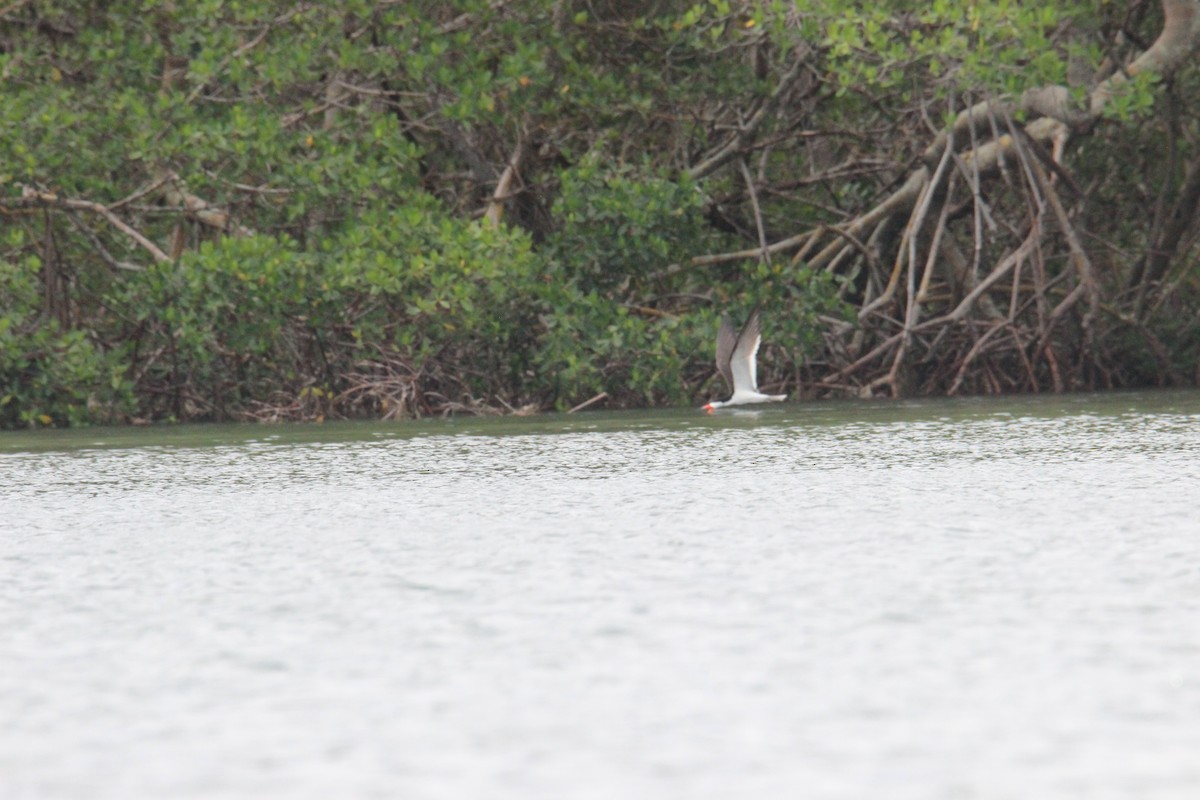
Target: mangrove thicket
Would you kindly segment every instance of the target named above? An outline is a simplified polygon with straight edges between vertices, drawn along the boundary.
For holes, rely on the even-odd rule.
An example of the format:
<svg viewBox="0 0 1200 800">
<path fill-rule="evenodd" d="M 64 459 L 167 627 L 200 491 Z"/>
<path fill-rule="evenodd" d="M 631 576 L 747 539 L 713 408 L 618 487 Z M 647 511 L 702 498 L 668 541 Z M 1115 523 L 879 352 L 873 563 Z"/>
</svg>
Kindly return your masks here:
<svg viewBox="0 0 1200 800">
<path fill-rule="evenodd" d="M 1195 53 L 1200 33 L 1200 0 L 879 0 L 349 0 L 339 3 L 262 0 L 23 0 L 0 7 L 0 427 L 170 420 L 309 419 L 568 409 L 601 396 L 608 407 L 696 403 L 723 391 L 711 362 L 719 319 L 763 307 L 766 339 L 759 361 L 763 389 L 805 397 L 1060 391 L 1195 383 L 1200 355 L 1200 154 Z"/>
</svg>

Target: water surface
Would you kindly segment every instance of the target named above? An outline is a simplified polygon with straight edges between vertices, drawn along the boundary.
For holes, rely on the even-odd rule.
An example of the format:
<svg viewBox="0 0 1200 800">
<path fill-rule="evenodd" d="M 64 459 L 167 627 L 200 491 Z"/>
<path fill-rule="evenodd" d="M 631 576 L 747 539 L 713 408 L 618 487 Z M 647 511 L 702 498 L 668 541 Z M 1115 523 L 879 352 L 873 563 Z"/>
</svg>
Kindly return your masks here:
<svg viewBox="0 0 1200 800">
<path fill-rule="evenodd" d="M 369 425 L 193 427 L 0 434 L 0 791 L 1 798 L 734 798 L 1200 798 L 1200 394 L 1174 392 L 933 402 L 792 404 L 706 416 L 693 410 Z"/>
</svg>

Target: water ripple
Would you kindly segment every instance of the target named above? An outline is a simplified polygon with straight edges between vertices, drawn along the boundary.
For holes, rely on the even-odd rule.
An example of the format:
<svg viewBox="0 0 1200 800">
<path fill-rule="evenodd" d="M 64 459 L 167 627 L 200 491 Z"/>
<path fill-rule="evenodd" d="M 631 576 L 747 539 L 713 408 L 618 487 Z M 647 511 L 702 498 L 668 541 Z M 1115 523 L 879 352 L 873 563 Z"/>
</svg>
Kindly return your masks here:
<svg viewBox="0 0 1200 800">
<path fill-rule="evenodd" d="M 896 798 L 1137 797 L 1190 799 L 1200 793 L 1200 548 L 1195 544 L 1200 395 L 783 407 L 747 415 L 602 415 L 519 422 L 216 434 L 218 441 L 157 442 L 86 435 L 83 447 L 0 449 L 0 797 L 32 797 L 734 797 Z"/>
</svg>

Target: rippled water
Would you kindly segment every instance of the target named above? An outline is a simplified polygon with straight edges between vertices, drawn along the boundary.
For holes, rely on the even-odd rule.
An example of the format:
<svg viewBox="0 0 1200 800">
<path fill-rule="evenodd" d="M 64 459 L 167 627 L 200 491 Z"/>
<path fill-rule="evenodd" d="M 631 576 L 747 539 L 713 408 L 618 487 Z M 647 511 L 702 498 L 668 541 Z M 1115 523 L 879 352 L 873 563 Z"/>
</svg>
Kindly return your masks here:
<svg viewBox="0 0 1200 800">
<path fill-rule="evenodd" d="M 0 435 L 0 798 L 1060 798 L 1200 798 L 1200 393 L 1165 393 L 919 403 L 790 405 L 707 416 L 691 411 L 399 425 L 171 429 Z"/>
</svg>

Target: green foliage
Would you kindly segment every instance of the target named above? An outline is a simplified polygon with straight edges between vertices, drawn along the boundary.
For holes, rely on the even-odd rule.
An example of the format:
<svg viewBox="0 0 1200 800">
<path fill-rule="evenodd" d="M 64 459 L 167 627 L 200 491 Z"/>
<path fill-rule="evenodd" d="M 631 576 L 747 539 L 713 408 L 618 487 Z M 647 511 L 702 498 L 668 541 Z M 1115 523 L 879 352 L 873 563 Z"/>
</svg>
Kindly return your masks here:
<svg viewBox="0 0 1200 800">
<path fill-rule="evenodd" d="M 605 170 L 596 158 L 590 158 L 560 174 L 560 189 L 551 212 L 560 225 L 549 237 L 543 249 L 549 261 L 556 263 L 561 277 L 578 282 L 581 290 L 609 289 L 632 278 L 637 278 L 718 246 L 721 241 L 703 220 L 704 196 L 687 177 L 675 181 L 663 176 L 642 176 L 630 167 Z"/>
<path fill-rule="evenodd" d="M 605 390 L 614 403 L 625 405 L 693 403 L 729 390 L 718 382 L 712 384 L 716 335 L 722 314 L 744 321 L 756 305 L 764 309 L 766 340 L 760 359 L 760 383 L 764 386 L 785 384 L 793 378 L 799 365 L 816 351 L 819 342 L 817 314 L 847 316 L 848 311 L 836 296 L 837 286 L 827 273 L 812 273 L 802 266 L 757 264 L 743 265 L 741 281 L 716 295 L 712 304 L 698 305 L 677 314 L 664 314 L 653 309 L 629 304 L 615 304 L 595 289 L 585 292 L 575 288 L 561 296 L 545 318 L 546 331 L 536 362 L 540 374 L 555 376 L 556 405 L 564 408 Z"/>
<path fill-rule="evenodd" d="M 1155 86 L 1162 80 L 1157 74 L 1150 72 L 1141 72 L 1134 75 L 1132 80 L 1118 85 L 1104 108 L 1104 117 L 1125 122 L 1146 117 L 1152 109 L 1156 100 Z"/>
<path fill-rule="evenodd" d="M 119 353 L 100 351 L 82 330 L 64 329 L 60 323 L 41 314 L 38 284 L 39 260 L 32 258 L 19 263 L 0 262 L 0 428 L 74 425 L 110 421 L 132 407 L 131 385 L 125 378 Z"/>
<path fill-rule="evenodd" d="M 865 4 L 848 0 L 655 0 L 649 3 L 573 4 L 482 0 L 287 4 L 271 0 L 62 2 L 17 4 L 0 19 L 0 206 L 0 426 L 85 423 L 126 417 L 223 419 L 319 396 L 334 404 L 379 364 L 399 365 L 419 405 L 471 400 L 567 407 L 605 390 L 614 404 L 691 403 L 713 393 L 712 349 L 720 311 L 742 318 L 758 303 L 767 315 L 762 382 L 795 387 L 800 365 L 819 348 L 817 314 L 847 315 L 827 274 L 813 275 L 780 254 L 768 265 L 749 260 L 697 267 L 695 256 L 751 249 L 812 226 L 841 223 L 885 192 L 926 140 L 925 121 L 956 110 L 949 98 L 1011 93 L 1064 79 L 1068 57 L 1095 64 L 1103 52 L 1089 32 L 1116 13 L 1111 2 L 910 0 Z M 1151 75 L 1137 75 L 1105 111 L 1118 119 L 1145 119 L 1159 93 Z M 762 111 L 766 116 L 735 158 L 697 179 L 691 169 L 739 136 Z M 84 201 L 72 207 L 23 203 L 30 193 Z M 41 258 L 61 269 L 61 285 L 43 285 Z M 1120 234 L 1136 237 L 1135 214 Z M 331 413 L 374 413 L 345 405 Z M 149 251 L 180 256 L 160 263 Z"/>
<path fill-rule="evenodd" d="M 903 2 L 869 4 L 815 1 L 797 4 L 810 32 L 822 31 L 831 69 L 842 91 L 872 87 L 888 88 L 901 86 L 914 79 L 932 80 L 944 90 L 969 91 L 979 94 L 1018 94 L 1028 88 L 1064 82 L 1067 52 L 1054 38 L 1074 19 L 1087 19 L 1092 4 L 1071 2 L 1022 3 L 1018 0 Z"/>
<path fill-rule="evenodd" d="M 207 413 L 214 416 L 251 398 L 263 396 L 273 388 L 311 382 L 313 377 L 299 371 L 316 356 L 308 339 L 297 341 L 295 326 L 308 309 L 311 286 L 319 279 L 312 260 L 298 253 L 291 242 L 262 236 L 206 243 L 176 264 L 156 264 L 130 290 L 141 313 L 139 322 L 149 334 L 142 347 L 165 353 L 144 377 L 151 382 L 182 376 L 191 393 L 212 403 Z"/>
<path fill-rule="evenodd" d="M 662 315 L 646 308 L 615 304 L 595 292 L 571 292 L 563 304 L 550 310 L 544 319 L 545 331 L 535 362 L 538 372 L 553 379 L 553 401 L 561 409 L 605 391 L 614 405 L 679 404 L 692 401 L 700 373 L 711 373 L 712 349 L 715 339 L 709 313 L 703 309 L 679 315 Z"/>
<path fill-rule="evenodd" d="M 145 380 L 167 382 L 186 375 L 185 393 L 206 400 L 195 413 L 216 418 L 274 393 L 295 399 L 312 386 L 330 394 L 338 391 L 358 360 L 389 352 L 404 353 L 417 371 L 461 370 L 469 389 L 486 393 L 511 365 L 507 361 L 515 355 L 505 344 L 529 318 L 540 274 L 526 235 L 430 213 L 437 207 L 416 203 L 346 229 L 306 252 L 290 239 L 261 236 L 207 243 L 175 264 L 157 264 L 133 288 L 150 338 L 141 346 L 170 352 Z"/>
<path fill-rule="evenodd" d="M 554 281 L 541 292 L 548 307 L 543 317 L 545 333 L 535 358 L 538 374 L 553 377 L 554 402 L 565 408 L 605 390 L 617 405 L 696 403 L 713 371 L 715 337 L 722 309 L 743 319 L 754 305 L 761 304 L 771 317 L 781 363 L 793 365 L 817 344 L 815 314 L 839 312 L 829 276 L 816 277 L 800 267 L 753 265 L 743 267 L 741 281 L 717 293 L 713 303 L 694 304 L 665 312 L 623 299 L 622 286 L 644 282 L 663 284 L 668 269 L 693 257 L 729 246 L 704 220 L 705 197 L 688 177 L 672 180 L 630 168 L 606 169 L 593 157 L 560 174 L 560 191 L 552 211 L 561 224 L 541 248 Z M 705 287 L 712 279 L 702 273 L 672 279 L 681 290 L 696 282 Z M 763 372 L 771 371 L 772 361 L 766 358 Z"/>
</svg>

